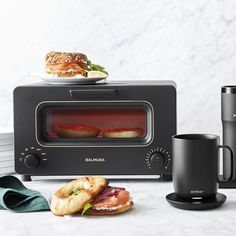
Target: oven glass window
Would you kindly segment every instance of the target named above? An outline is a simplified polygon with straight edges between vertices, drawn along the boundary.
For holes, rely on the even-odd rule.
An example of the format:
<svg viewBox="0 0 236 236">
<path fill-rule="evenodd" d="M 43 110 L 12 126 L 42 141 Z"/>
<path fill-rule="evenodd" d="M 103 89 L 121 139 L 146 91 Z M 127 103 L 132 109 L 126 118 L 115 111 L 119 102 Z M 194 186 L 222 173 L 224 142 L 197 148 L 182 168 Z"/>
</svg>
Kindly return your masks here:
<svg viewBox="0 0 236 236">
<path fill-rule="evenodd" d="M 38 142 L 42 145 L 49 146 L 91 146 L 95 147 L 108 146 L 139 146 L 146 145 L 153 140 L 153 132 L 154 128 L 153 121 L 153 107 L 146 102 L 124 102 L 120 101 L 114 102 L 108 102 L 104 101 L 97 102 L 44 102 L 38 105 L 36 112 L 36 134 Z"/>
<path fill-rule="evenodd" d="M 116 138 L 120 139 L 126 138 L 130 139 L 135 138 L 145 138 L 147 131 L 146 123 L 147 125 L 146 112 L 144 109 L 140 108 L 89 108 L 51 108 L 46 110 L 45 115 L 45 131 L 44 131 L 46 138 L 53 139 L 112 139 Z"/>
</svg>

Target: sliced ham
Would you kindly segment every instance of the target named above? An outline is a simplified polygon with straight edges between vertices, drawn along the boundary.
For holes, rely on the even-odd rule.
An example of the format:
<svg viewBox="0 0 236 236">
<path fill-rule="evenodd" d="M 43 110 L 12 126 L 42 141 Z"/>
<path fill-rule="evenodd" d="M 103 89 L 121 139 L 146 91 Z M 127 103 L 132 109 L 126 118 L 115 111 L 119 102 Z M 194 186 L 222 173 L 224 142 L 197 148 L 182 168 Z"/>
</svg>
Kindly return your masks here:
<svg viewBox="0 0 236 236">
<path fill-rule="evenodd" d="M 111 196 L 113 197 L 107 197 L 107 198 L 95 203 L 93 203 L 93 207 L 96 208 L 105 208 L 114 207 L 118 205 L 118 198 L 115 196 Z"/>
<path fill-rule="evenodd" d="M 96 198 L 93 202 L 93 208 L 111 208 L 127 203 L 130 199 L 130 195 L 128 191 L 127 191 L 123 188 L 112 187 L 108 186 L 101 195 Z"/>
</svg>

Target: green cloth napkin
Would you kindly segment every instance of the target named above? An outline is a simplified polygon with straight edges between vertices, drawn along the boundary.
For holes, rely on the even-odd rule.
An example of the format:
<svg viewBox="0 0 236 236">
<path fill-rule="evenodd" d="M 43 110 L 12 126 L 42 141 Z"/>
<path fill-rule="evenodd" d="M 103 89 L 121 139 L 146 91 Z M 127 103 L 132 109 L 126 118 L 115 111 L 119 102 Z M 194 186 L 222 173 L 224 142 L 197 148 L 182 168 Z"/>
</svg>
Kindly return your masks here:
<svg viewBox="0 0 236 236">
<path fill-rule="evenodd" d="M 46 199 L 37 191 L 29 189 L 26 188 L 19 179 L 13 176 L 7 175 L 0 175 L 0 209 L 4 209 L 11 210 L 17 212 L 31 212 L 35 211 L 50 210 L 49 205 Z"/>
</svg>

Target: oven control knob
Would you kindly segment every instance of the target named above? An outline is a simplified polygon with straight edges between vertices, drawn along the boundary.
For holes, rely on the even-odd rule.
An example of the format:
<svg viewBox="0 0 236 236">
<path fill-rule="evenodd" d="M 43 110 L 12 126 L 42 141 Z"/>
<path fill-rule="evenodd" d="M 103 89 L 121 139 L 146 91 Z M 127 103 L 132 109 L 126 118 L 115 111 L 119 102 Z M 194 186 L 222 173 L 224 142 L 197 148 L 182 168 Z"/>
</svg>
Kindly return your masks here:
<svg viewBox="0 0 236 236">
<path fill-rule="evenodd" d="M 39 158 L 36 154 L 30 153 L 32 154 L 27 155 L 24 160 L 24 162 L 25 166 L 32 169 L 37 167 L 39 164 Z"/>
<path fill-rule="evenodd" d="M 156 152 L 152 154 L 150 158 L 150 161 L 153 166 L 157 166 L 159 167 L 164 165 L 165 159 L 163 154 L 158 152 Z"/>
</svg>

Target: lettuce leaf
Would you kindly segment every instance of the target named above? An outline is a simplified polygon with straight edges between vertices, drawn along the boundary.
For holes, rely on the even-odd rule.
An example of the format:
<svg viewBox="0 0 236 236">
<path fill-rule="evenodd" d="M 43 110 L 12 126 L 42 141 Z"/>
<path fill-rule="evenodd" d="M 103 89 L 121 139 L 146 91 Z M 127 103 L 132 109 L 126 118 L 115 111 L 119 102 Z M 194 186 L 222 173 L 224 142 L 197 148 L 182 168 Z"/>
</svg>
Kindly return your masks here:
<svg viewBox="0 0 236 236">
<path fill-rule="evenodd" d="M 80 193 L 81 189 L 73 189 L 72 192 L 72 194 L 77 195 Z"/>
<path fill-rule="evenodd" d="M 88 203 L 85 204 L 82 212 L 81 215 L 85 215 L 83 214 L 89 209 L 93 207 L 93 205 L 92 204 L 88 202 Z"/>
<path fill-rule="evenodd" d="M 90 60 L 88 60 L 87 63 L 87 70 L 90 71 L 100 71 L 108 75 L 108 73 L 105 69 L 105 68 L 101 66 L 96 64 L 92 64 Z"/>
</svg>

